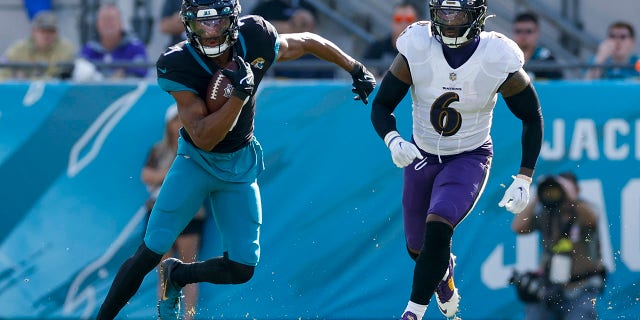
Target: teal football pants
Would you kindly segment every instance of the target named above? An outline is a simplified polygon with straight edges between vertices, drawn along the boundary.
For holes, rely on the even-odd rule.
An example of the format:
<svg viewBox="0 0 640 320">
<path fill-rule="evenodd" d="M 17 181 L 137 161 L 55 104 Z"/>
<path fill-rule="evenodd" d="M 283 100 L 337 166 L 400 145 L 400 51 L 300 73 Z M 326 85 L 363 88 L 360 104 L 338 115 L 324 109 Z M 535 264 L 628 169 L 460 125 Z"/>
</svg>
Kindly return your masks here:
<svg viewBox="0 0 640 320">
<path fill-rule="evenodd" d="M 150 216 L 144 241 L 147 247 L 158 254 L 163 254 L 169 250 L 180 233 L 191 220 L 207 197 L 210 196 L 211 210 L 222 239 L 223 250 L 227 252 L 230 260 L 245 264 L 254 266 L 258 263 L 260 254 L 259 233 L 262 220 L 260 193 L 258 185 L 255 179 L 250 182 L 230 182 L 222 180 L 210 174 L 188 156 L 178 155 L 167 175 Z"/>
</svg>

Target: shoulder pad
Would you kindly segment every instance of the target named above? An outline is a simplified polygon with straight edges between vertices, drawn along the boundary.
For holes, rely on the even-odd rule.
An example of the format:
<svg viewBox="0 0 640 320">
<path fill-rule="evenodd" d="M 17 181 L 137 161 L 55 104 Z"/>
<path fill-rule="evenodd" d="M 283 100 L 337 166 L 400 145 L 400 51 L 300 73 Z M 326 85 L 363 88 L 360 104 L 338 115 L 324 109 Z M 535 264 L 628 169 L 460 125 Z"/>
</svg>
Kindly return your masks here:
<svg viewBox="0 0 640 320">
<path fill-rule="evenodd" d="M 275 29 L 272 24 L 260 16 L 254 15 L 248 15 L 240 18 L 239 22 L 239 26 L 240 32 L 247 33 L 264 32 L 268 32 Z"/>
<path fill-rule="evenodd" d="M 186 48 L 187 40 L 180 42 L 169 47 L 158 57 L 156 64 L 165 66 L 170 65 L 172 66 L 176 64 L 180 64 L 181 60 L 182 60 L 184 55 L 187 54 Z"/>
<path fill-rule="evenodd" d="M 481 32 L 481 42 L 485 42 L 486 49 L 485 53 L 486 55 L 485 60 L 486 62 L 485 69 L 491 73 L 512 73 L 517 71 L 523 67 L 524 63 L 524 55 L 522 51 L 515 42 L 499 32 Z"/>
<path fill-rule="evenodd" d="M 415 59 L 421 56 L 427 58 L 422 53 L 430 47 L 433 37 L 431 31 L 431 21 L 418 21 L 408 26 L 398 37 L 396 41 L 396 46 L 399 52 L 410 60 L 414 60 L 409 55 L 416 55 Z"/>
</svg>

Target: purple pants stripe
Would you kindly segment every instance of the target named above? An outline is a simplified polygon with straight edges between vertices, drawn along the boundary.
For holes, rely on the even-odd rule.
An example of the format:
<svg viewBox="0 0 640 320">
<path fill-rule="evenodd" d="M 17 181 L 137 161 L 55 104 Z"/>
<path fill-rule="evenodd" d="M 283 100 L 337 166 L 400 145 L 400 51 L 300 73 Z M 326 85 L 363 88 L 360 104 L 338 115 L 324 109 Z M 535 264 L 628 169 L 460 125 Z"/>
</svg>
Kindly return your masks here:
<svg viewBox="0 0 640 320">
<path fill-rule="evenodd" d="M 488 178 L 491 165 L 492 152 L 485 146 L 473 151 L 455 155 L 441 157 L 442 164 L 436 155 L 426 154 L 424 160 L 418 160 L 404 169 L 403 200 L 402 198 L 405 235 L 408 247 L 413 250 L 422 250 L 427 215 L 435 214 L 447 220 L 455 227 L 470 213 L 483 191 Z"/>
</svg>

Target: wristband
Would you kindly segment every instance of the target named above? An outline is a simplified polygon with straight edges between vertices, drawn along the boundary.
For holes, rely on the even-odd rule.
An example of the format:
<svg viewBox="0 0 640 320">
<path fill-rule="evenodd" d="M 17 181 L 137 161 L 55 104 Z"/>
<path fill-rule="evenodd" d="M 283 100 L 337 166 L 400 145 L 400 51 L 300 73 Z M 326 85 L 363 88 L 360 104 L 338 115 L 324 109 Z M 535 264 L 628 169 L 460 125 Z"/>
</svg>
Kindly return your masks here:
<svg viewBox="0 0 640 320">
<path fill-rule="evenodd" d="M 532 182 L 532 178 L 526 175 L 522 174 L 518 174 L 515 178 L 519 178 L 529 183 L 530 185 Z"/>
<path fill-rule="evenodd" d="M 400 136 L 398 132 L 394 130 L 387 133 L 384 138 L 384 141 L 387 147 L 389 147 L 392 141 L 396 139 L 396 138 L 400 138 Z"/>
</svg>

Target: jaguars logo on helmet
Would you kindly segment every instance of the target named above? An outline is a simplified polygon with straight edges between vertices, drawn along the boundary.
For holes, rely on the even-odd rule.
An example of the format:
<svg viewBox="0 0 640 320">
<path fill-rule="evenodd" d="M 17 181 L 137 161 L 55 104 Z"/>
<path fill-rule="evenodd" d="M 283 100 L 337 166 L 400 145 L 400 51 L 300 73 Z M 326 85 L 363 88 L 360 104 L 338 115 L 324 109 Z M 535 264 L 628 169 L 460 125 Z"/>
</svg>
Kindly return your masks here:
<svg viewBox="0 0 640 320">
<path fill-rule="evenodd" d="M 438 41 L 446 45 L 451 48 L 456 48 L 461 46 L 478 36 L 484 27 L 484 24 L 487 17 L 487 11 L 486 0 L 429 0 L 429 9 L 432 22 L 432 31 Z"/>
<path fill-rule="evenodd" d="M 189 43 L 197 50 L 201 53 L 210 57 L 217 57 L 224 53 L 227 49 L 231 48 L 238 38 L 238 21 L 241 8 L 238 0 L 183 0 L 180 12 L 180 16 L 185 28 Z"/>
</svg>

